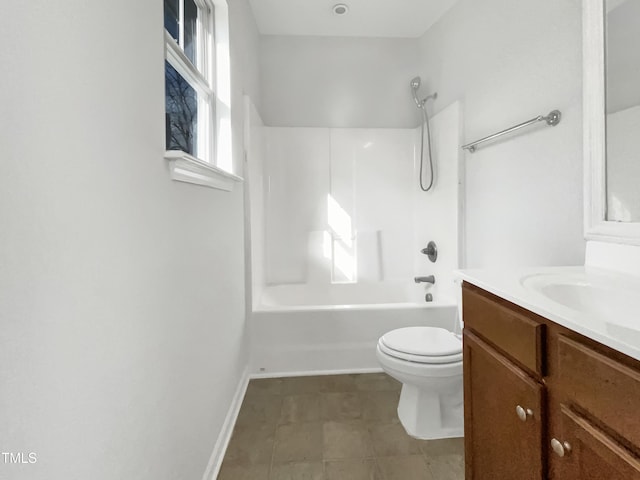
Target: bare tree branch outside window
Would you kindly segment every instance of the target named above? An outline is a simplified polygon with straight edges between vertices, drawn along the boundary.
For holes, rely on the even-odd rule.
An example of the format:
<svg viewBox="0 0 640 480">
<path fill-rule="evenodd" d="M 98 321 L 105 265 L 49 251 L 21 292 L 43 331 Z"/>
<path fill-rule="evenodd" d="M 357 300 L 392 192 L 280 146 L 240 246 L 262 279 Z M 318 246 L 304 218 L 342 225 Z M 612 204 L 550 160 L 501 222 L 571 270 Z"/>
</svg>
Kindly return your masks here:
<svg viewBox="0 0 640 480">
<path fill-rule="evenodd" d="M 197 157 L 196 147 L 197 143 L 197 93 L 170 64 L 165 63 L 166 143 L 167 150 L 181 150 Z"/>
</svg>

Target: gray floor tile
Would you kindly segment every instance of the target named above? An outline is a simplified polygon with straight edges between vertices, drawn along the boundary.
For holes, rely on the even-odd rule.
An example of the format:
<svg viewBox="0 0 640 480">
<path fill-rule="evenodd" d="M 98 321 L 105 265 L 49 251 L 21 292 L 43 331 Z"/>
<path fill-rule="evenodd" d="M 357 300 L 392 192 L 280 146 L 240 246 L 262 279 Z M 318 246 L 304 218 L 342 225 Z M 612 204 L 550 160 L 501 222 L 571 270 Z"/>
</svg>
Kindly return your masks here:
<svg viewBox="0 0 640 480">
<path fill-rule="evenodd" d="M 363 413 L 361 399 L 360 395 L 356 393 L 323 393 L 320 395 L 321 403 L 321 415 L 323 420 L 330 421 L 339 421 L 354 420 L 362 418 Z"/>
<path fill-rule="evenodd" d="M 239 413 L 236 424 L 237 425 L 245 426 L 255 424 L 270 424 L 275 425 L 279 419 L 281 413 L 283 400 L 281 396 L 266 394 L 255 394 L 245 398 Z"/>
<path fill-rule="evenodd" d="M 305 376 L 301 377 L 289 377 L 283 379 L 283 394 L 288 395 L 294 394 L 317 393 L 321 391 L 323 383 L 322 376 Z"/>
<path fill-rule="evenodd" d="M 462 439 L 419 441 L 408 436 L 399 422 L 397 411 L 401 385 L 386 374 L 343 375 L 251 380 L 218 479 L 227 480 L 464 480 L 464 445 Z"/>
<path fill-rule="evenodd" d="M 371 392 L 361 392 L 363 412 L 363 419 L 371 423 L 398 423 L 399 421 L 397 413 L 397 409 L 399 400 L 399 392 L 389 391 L 375 391 Z"/>
<path fill-rule="evenodd" d="M 408 435 L 401 424 L 397 423 L 391 424 L 373 424 L 369 428 L 375 453 L 378 456 L 395 456 L 402 455 L 421 454 L 420 442 Z"/>
<path fill-rule="evenodd" d="M 324 480 L 323 466 L 323 462 L 313 462 L 311 463 L 292 463 L 280 465 L 274 465 L 270 475 L 269 480 Z"/>
<path fill-rule="evenodd" d="M 323 431 L 322 423 L 318 422 L 312 423 L 304 423 L 283 425 L 277 426 L 273 458 L 274 464 L 294 462 L 306 462 L 322 459 Z"/>
<path fill-rule="evenodd" d="M 346 460 L 325 461 L 325 480 L 384 480 L 374 459 L 350 459 Z"/>
<path fill-rule="evenodd" d="M 414 455 L 410 456 L 378 457 L 376 460 L 384 476 L 385 480 L 440 480 L 432 475 L 422 455 Z"/>
<path fill-rule="evenodd" d="M 298 423 L 305 423 L 319 421 L 321 420 L 321 397 L 317 394 L 300 394 L 296 395 L 288 395 L 283 397 L 279 424 Z"/>
<path fill-rule="evenodd" d="M 358 375 L 326 375 L 328 376 L 317 377 L 320 382 L 319 391 L 324 392 L 353 392 L 357 391 L 355 381 Z"/>
<path fill-rule="evenodd" d="M 269 464 L 265 465 L 230 465 L 232 466 L 223 465 L 221 470 L 216 480 L 269 480 Z"/>
<path fill-rule="evenodd" d="M 354 382 L 357 390 L 366 392 L 373 391 L 400 391 L 402 384 L 385 373 L 375 373 L 369 374 L 357 375 Z"/>
<path fill-rule="evenodd" d="M 427 457 L 436 456 L 456 454 L 460 455 L 464 454 L 464 438 L 450 438 L 452 439 L 426 440 L 420 441 L 420 446 L 421 450 Z"/>
<path fill-rule="evenodd" d="M 237 426 L 235 429 L 225 455 L 224 462 L 230 465 L 241 465 L 270 464 L 272 455 L 274 442 L 275 426 L 263 424 L 261 425 L 253 424 L 248 426 Z"/>
<path fill-rule="evenodd" d="M 464 480 L 465 475 L 464 460 L 463 455 L 459 454 L 450 454 L 433 457 L 426 457 L 426 462 L 434 477 L 438 480 Z"/>
<path fill-rule="evenodd" d="M 353 458 L 363 458 L 373 456 L 373 450 L 369 433 L 364 422 L 360 421 L 353 421 L 349 422 L 325 422 L 323 428 L 323 439 L 324 443 L 323 456 L 325 460 Z"/>
<path fill-rule="evenodd" d="M 283 392 L 283 378 L 266 378 L 264 379 L 253 379 L 249 382 L 246 393 L 245 398 L 250 397 L 256 394 L 262 394 L 281 395 Z"/>
</svg>

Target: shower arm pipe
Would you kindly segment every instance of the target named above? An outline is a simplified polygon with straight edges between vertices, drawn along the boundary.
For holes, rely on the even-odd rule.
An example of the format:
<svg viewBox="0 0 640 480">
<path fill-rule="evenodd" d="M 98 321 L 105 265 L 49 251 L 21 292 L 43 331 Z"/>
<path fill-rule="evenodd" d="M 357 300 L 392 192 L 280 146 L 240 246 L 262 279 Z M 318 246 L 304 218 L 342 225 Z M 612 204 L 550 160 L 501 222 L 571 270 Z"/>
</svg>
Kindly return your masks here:
<svg viewBox="0 0 640 480">
<path fill-rule="evenodd" d="M 546 116 L 538 116 L 527 121 L 514 126 L 465 145 L 461 148 L 468 150 L 472 153 L 476 151 L 478 145 L 510 133 L 533 124 L 544 121 L 550 126 L 557 126 L 561 119 L 561 112 L 557 110 L 554 110 Z"/>
</svg>

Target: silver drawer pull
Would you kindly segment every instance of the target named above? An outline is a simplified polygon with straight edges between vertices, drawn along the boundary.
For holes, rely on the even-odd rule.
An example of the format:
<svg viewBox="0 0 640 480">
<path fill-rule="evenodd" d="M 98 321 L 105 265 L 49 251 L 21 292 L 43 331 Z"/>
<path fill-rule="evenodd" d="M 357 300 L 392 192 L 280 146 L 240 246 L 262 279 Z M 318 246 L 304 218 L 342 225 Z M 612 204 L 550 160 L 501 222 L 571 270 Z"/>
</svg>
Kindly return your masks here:
<svg viewBox="0 0 640 480">
<path fill-rule="evenodd" d="M 516 408 L 516 413 L 518 417 L 521 421 L 526 422 L 528 418 L 533 416 L 533 411 L 530 409 L 526 409 L 519 405 Z"/>
<path fill-rule="evenodd" d="M 551 440 L 551 446 L 553 450 L 559 457 L 563 457 L 571 452 L 571 445 L 567 442 L 561 442 L 555 438 Z"/>
</svg>

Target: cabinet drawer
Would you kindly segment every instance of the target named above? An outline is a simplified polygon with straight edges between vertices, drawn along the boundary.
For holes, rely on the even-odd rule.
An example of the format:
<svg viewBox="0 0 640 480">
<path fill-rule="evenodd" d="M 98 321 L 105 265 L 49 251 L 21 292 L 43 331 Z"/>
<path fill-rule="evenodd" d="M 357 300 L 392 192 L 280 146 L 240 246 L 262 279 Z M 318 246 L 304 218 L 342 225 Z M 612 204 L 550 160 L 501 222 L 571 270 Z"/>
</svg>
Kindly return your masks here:
<svg viewBox="0 0 640 480">
<path fill-rule="evenodd" d="M 558 460 L 562 470 L 561 478 L 588 480 L 592 479 L 623 480 L 640 480 L 640 460 L 634 455 L 586 419 L 575 413 L 565 405 L 561 405 L 562 419 L 563 447 L 569 446 L 570 450 L 565 450 L 565 456 Z"/>
<path fill-rule="evenodd" d="M 543 337 L 545 325 L 535 321 L 530 318 L 472 290 L 468 286 L 463 289 L 463 316 L 465 327 L 472 330 L 491 343 L 528 369 L 544 376 L 543 359 Z"/>
<path fill-rule="evenodd" d="M 559 361 L 558 376 L 559 384 L 573 404 L 585 410 L 600 422 L 619 434 L 633 444 L 640 446 L 640 416 L 637 409 L 640 404 L 640 372 L 595 351 L 588 347 L 566 337 L 560 335 L 558 349 Z"/>
</svg>

